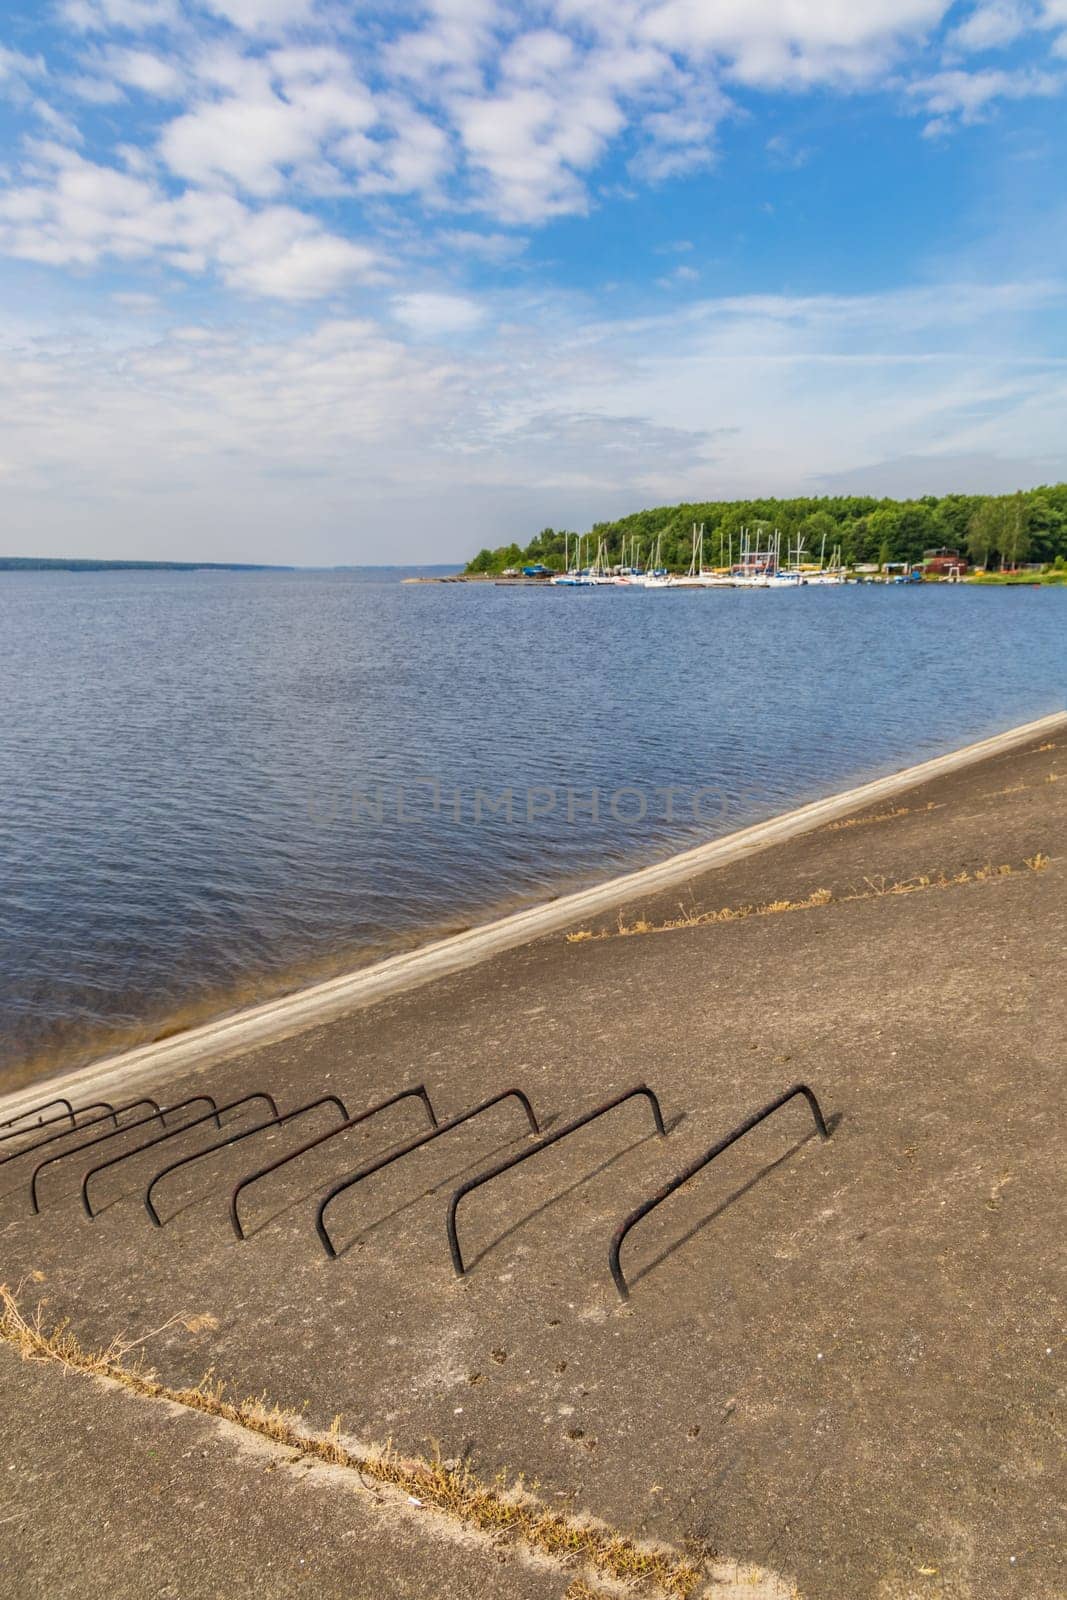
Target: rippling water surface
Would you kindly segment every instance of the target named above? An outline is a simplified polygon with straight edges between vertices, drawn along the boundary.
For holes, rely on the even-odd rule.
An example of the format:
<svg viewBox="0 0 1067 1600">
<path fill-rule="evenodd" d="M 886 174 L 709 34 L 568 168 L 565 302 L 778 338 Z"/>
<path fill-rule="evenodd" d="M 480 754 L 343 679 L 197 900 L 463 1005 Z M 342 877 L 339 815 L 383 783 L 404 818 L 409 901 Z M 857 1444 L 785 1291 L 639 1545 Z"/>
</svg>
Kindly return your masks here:
<svg viewBox="0 0 1067 1600">
<path fill-rule="evenodd" d="M 505 590 L 495 586 L 412 586 L 359 573 L 191 574 L 2 574 L 0 578 L 0 669 L 5 695 L 0 737 L 0 1072 L 7 1083 L 272 994 L 427 936 L 605 874 L 1060 707 L 1067 698 L 1067 590 L 867 587 L 758 593 Z"/>
</svg>

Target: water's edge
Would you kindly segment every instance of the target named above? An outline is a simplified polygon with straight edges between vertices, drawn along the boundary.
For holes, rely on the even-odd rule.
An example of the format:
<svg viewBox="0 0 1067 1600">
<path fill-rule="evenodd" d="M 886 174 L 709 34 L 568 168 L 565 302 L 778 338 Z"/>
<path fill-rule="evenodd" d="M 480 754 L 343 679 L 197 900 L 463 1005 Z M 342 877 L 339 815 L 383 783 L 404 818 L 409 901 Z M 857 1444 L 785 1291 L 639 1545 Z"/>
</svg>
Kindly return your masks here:
<svg viewBox="0 0 1067 1600">
<path fill-rule="evenodd" d="M 0 1096 L 0 1113 L 10 1118 L 41 1100 L 48 1092 L 104 1093 L 116 1085 L 131 1091 L 178 1070 L 203 1070 L 216 1062 L 289 1037 L 385 998 L 481 963 L 492 956 L 612 908 L 640 894 L 658 892 L 694 875 L 788 840 L 868 804 L 893 797 L 921 783 L 1023 745 L 1042 735 L 1067 728 L 1067 711 L 1060 711 L 864 784 L 834 794 L 672 856 L 648 866 L 372 964 L 176 1034 L 168 1038 L 81 1066 Z"/>
</svg>

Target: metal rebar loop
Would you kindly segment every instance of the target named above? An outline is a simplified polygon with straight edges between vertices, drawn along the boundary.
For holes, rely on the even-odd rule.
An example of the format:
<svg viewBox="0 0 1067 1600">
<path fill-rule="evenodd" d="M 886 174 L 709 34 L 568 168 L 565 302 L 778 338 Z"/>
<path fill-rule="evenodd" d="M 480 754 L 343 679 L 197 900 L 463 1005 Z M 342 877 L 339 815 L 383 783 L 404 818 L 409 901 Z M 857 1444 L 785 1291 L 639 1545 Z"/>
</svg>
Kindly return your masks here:
<svg viewBox="0 0 1067 1600">
<path fill-rule="evenodd" d="M 456 1217 L 459 1202 L 467 1194 L 563 1139 L 636 1096 L 647 1099 L 652 1110 L 656 1130 L 660 1136 L 666 1136 L 666 1131 L 658 1099 L 654 1091 L 644 1084 L 634 1087 L 598 1106 L 540 1140 L 533 1146 L 499 1163 L 464 1183 L 452 1194 L 447 1212 L 446 1229 L 453 1266 L 457 1276 L 464 1276 L 466 1271 L 457 1236 Z"/>
<path fill-rule="evenodd" d="M 64 1097 L 58 1097 L 34 1106 L 23 1112 L 0 1122 L 0 1129 L 9 1128 L 16 1123 L 21 1122 L 30 1117 L 37 1116 L 39 1123 L 30 1128 L 41 1125 L 41 1113 L 59 1106 L 65 1107 L 70 1121 L 73 1125 L 75 1114 L 75 1109 L 70 1100 Z M 60 1120 L 53 1118 L 48 1121 Z"/>
<path fill-rule="evenodd" d="M 327 1255 L 335 1259 L 337 1254 L 324 1222 L 324 1214 L 328 1206 L 338 1195 L 380 1170 L 475 1117 L 480 1115 L 505 1100 L 513 1098 L 519 1101 L 525 1111 L 532 1133 L 539 1133 L 539 1125 L 530 1101 L 520 1089 L 513 1087 L 502 1092 L 446 1122 L 388 1155 L 350 1175 L 331 1188 L 320 1203 L 316 1219 L 316 1230 Z"/>
<path fill-rule="evenodd" d="M 78 1108 L 76 1116 L 88 1111 L 100 1110 L 105 1114 L 98 1118 L 91 1118 L 85 1123 L 79 1124 L 75 1121 L 58 1132 L 38 1141 L 37 1144 L 43 1144 L 54 1138 L 60 1138 L 101 1121 L 112 1121 L 117 1125 L 117 1110 L 108 1102 L 94 1102 Z M 67 1123 L 68 1117 L 64 1114 L 57 1117 L 45 1119 L 39 1123 L 0 1134 L 0 1142 L 35 1134 L 59 1122 Z M 16 1158 L 31 1149 L 36 1148 L 36 1144 L 30 1144 L 1 1158 L 0 1161 Z"/>
<path fill-rule="evenodd" d="M 238 1213 L 238 1200 L 242 1190 L 342 1133 L 409 1098 L 419 1099 L 425 1107 L 431 1128 L 437 1128 L 437 1118 L 425 1086 L 419 1085 L 398 1093 L 374 1105 L 334 1128 L 314 1138 L 272 1162 L 243 1176 L 234 1187 L 230 1201 L 230 1219 L 236 1237 L 241 1241 L 246 1238 Z"/>
<path fill-rule="evenodd" d="M 95 1216 L 88 1194 L 90 1180 L 98 1172 L 109 1169 L 166 1141 L 186 1133 L 206 1122 L 213 1121 L 221 1128 L 221 1114 L 258 1100 L 264 1101 L 270 1106 L 272 1119 L 276 1121 L 279 1116 L 278 1108 L 272 1096 L 265 1092 L 253 1092 L 232 1102 L 216 1107 L 213 1111 L 183 1124 L 93 1167 L 84 1173 L 81 1186 L 81 1201 L 86 1215 L 91 1219 Z"/>
<path fill-rule="evenodd" d="M 180 1158 L 161 1169 L 150 1179 L 143 1197 L 146 1211 L 156 1227 L 163 1225 L 151 1197 L 154 1186 L 170 1173 L 176 1170 L 273 1127 L 280 1127 L 323 1106 L 331 1104 L 337 1107 L 343 1119 L 347 1119 L 348 1113 L 343 1101 L 335 1094 L 327 1094 L 272 1120 L 241 1131 L 227 1138 Z"/>
<path fill-rule="evenodd" d="M 823 1139 L 829 1138 L 829 1131 L 818 1102 L 812 1090 L 805 1083 L 797 1083 L 755 1112 L 628 1215 L 615 1231 L 609 1253 L 609 1264 L 612 1276 L 621 1299 L 629 1299 L 629 1288 L 621 1269 L 620 1260 L 621 1246 L 628 1232 L 648 1214 L 728 1148 L 796 1096 L 803 1096 L 811 1109 L 818 1131 Z"/>
<path fill-rule="evenodd" d="M 36 1214 L 40 1210 L 38 1198 L 38 1177 L 44 1168 L 109 1140 L 158 1120 L 162 1128 L 166 1126 L 166 1117 L 169 1113 L 181 1110 L 192 1104 L 203 1103 L 215 1104 L 210 1096 L 200 1095 L 171 1106 L 160 1108 L 154 1100 L 147 1097 L 116 1108 L 119 1112 L 135 1109 L 139 1106 L 149 1105 L 154 1108 L 153 1113 L 125 1124 L 118 1124 L 106 1133 L 50 1156 L 39 1162 L 31 1176 L 30 1194 L 32 1209 Z M 82 1124 L 77 1131 L 82 1131 L 86 1125 Z"/>
</svg>

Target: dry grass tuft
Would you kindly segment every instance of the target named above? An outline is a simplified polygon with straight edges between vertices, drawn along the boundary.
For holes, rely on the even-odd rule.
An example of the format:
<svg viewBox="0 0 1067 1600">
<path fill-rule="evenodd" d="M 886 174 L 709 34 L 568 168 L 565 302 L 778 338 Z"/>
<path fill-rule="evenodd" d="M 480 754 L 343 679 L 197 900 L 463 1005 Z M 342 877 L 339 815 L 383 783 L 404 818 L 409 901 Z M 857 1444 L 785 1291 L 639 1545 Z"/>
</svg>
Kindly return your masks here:
<svg viewBox="0 0 1067 1600">
<path fill-rule="evenodd" d="M 465 1465 L 400 1457 L 389 1448 L 357 1452 L 342 1441 L 340 1416 L 324 1436 L 307 1431 L 300 1419 L 262 1396 L 242 1399 L 209 1372 L 195 1387 L 175 1388 L 164 1383 L 140 1361 L 129 1367 L 124 1359 L 149 1338 L 178 1325 L 192 1331 L 215 1325 L 215 1318 L 176 1316 L 138 1340 L 119 1337 L 98 1352 L 84 1349 L 64 1321 L 47 1327 L 41 1302 L 29 1320 L 21 1312 L 17 1293 L 0 1283 L 0 1337 L 27 1360 L 54 1362 L 72 1371 L 105 1379 L 144 1399 L 161 1400 L 226 1421 L 307 1458 L 352 1472 L 364 1486 L 368 1480 L 401 1492 L 409 1502 L 430 1509 L 471 1531 L 519 1544 L 570 1567 L 578 1563 L 609 1583 L 620 1583 L 669 1600 L 686 1600 L 702 1576 L 698 1567 L 669 1550 L 649 1546 L 609 1528 L 545 1508 L 523 1489 L 521 1480 L 509 1486 L 502 1477 L 494 1486 L 483 1484 Z M 587 1584 L 584 1593 L 595 1596 L 598 1592 Z M 571 1586 L 572 1600 L 584 1592 Z"/>
<path fill-rule="evenodd" d="M 605 929 L 597 932 L 586 930 L 565 934 L 568 943 L 673 931 L 742 920 L 755 916 L 773 915 L 791 911 L 804 910 L 832 903 L 835 897 L 830 889 L 818 889 L 801 901 L 778 900 L 758 905 L 745 905 L 707 912 L 685 911 L 679 916 L 657 924 L 642 919 L 626 924 L 620 916 L 616 930 Z"/>
<path fill-rule="evenodd" d="M 903 806 L 894 808 L 884 812 L 868 816 L 847 817 L 827 824 L 827 831 L 837 831 L 879 823 L 894 819 L 905 815 L 921 813 L 943 808 L 943 803 L 928 802 L 925 806 L 913 807 Z"/>
<path fill-rule="evenodd" d="M 627 925 L 620 916 L 617 929 L 582 930 L 564 935 L 568 944 L 681 930 L 806 910 L 833 904 L 845 904 L 888 896 L 900 896 L 933 890 L 943 890 L 1015 875 L 1024 869 L 1007 863 L 987 863 L 977 868 L 947 874 L 944 870 L 918 875 L 911 879 L 890 881 L 884 878 L 864 878 L 864 890 L 837 895 L 829 888 L 819 888 L 802 900 L 780 899 L 760 904 L 748 904 L 706 912 L 688 911 L 679 917 L 656 923 L 641 918 Z M 1025 867 L 1034 871 L 1044 870 L 1051 863 L 1048 856 L 1039 851 L 1035 856 L 1025 859 Z"/>
</svg>

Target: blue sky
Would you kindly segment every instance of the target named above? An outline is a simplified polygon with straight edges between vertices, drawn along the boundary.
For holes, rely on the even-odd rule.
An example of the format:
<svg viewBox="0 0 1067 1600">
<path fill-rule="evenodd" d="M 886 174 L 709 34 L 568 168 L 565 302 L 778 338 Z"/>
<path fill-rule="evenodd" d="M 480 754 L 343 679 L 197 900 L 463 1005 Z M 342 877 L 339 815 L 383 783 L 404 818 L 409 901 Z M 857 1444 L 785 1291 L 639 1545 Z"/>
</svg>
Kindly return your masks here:
<svg viewBox="0 0 1067 1600">
<path fill-rule="evenodd" d="M 1067 476 L 1065 323 L 1067 0 L 543 0 L 436 0 L 353 5 L 327 0 L 5 0 L 0 6 L 0 470 L 7 552 L 323 562 L 449 560 L 491 544 L 679 498 L 857 491 L 903 494 L 1014 487 Z"/>
</svg>

